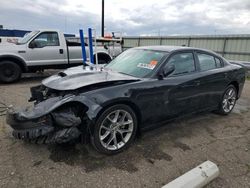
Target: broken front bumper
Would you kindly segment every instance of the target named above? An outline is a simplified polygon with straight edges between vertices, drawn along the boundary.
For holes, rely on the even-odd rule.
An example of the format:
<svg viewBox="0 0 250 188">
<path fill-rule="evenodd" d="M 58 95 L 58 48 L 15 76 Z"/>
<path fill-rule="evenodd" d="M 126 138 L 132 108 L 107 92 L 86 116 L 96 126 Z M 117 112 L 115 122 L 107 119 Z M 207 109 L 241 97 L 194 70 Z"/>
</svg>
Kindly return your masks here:
<svg viewBox="0 0 250 188">
<path fill-rule="evenodd" d="M 34 141 L 38 143 L 64 143 L 76 139 L 81 135 L 80 126 L 82 122 L 80 117 L 77 117 L 70 106 L 66 108 L 62 109 L 58 109 L 54 111 L 44 111 L 38 115 L 37 109 L 42 109 L 41 105 L 37 104 L 40 106 L 35 106 L 35 108 L 31 110 L 17 110 L 11 109 L 7 111 L 6 120 L 7 124 L 11 126 L 13 130 L 13 136 L 18 139 L 26 140 L 30 141 Z"/>
<path fill-rule="evenodd" d="M 30 120 L 22 120 L 18 119 L 18 111 L 10 110 L 9 110 L 6 115 L 6 122 L 12 127 L 13 131 L 13 136 L 18 139 L 22 139 L 26 140 L 38 138 L 42 136 L 48 135 L 49 133 L 53 132 L 55 128 L 53 125 L 51 116 L 47 116 L 49 115 L 36 119 Z"/>
<path fill-rule="evenodd" d="M 9 109 L 7 113 L 6 119 L 7 123 L 13 128 L 13 136 L 18 139 L 29 140 L 34 140 L 39 143 L 64 143 L 76 139 L 81 135 L 85 136 L 86 132 L 93 131 L 93 126 L 90 126 L 101 108 L 101 106 L 95 103 L 84 96 L 67 95 L 63 96 L 53 97 L 42 101 L 36 104 L 31 110 L 27 109 L 17 110 L 13 109 Z M 76 110 L 77 104 L 82 107 Z M 80 115 L 76 113 L 76 111 L 80 112 Z"/>
</svg>

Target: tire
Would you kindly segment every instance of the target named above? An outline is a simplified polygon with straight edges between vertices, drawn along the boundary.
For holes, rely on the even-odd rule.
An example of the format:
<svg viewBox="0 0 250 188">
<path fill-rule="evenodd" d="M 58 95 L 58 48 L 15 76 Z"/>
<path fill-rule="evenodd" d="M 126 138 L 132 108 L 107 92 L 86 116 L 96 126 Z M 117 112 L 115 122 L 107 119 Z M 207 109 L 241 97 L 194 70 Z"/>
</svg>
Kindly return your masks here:
<svg viewBox="0 0 250 188">
<path fill-rule="evenodd" d="M 102 59 L 100 59 L 99 61 L 98 59 L 98 64 L 107 64 L 109 62 Z"/>
<path fill-rule="evenodd" d="M 120 104 L 109 107 L 105 110 L 99 117 L 96 122 L 95 128 L 91 140 L 92 144 L 96 150 L 102 153 L 110 155 L 118 153 L 126 149 L 132 142 L 135 138 L 137 129 L 137 118 L 134 112 L 129 106 Z"/>
<path fill-rule="evenodd" d="M 5 83 L 9 83 L 14 82 L 20 79 L 22 72 L 21 67 L 15 63 L 11 61 L 4 61 L 0 62 L 0 81 L 1 81 Z"/>
<path fill-rule="evenodd" d="M 229 85 L 226 89 L 222 97 L 221 101 L 219 105 L 219 110 L 217 112 L 222 115 L 228 115 L 233 109 L 236 103 L 237 97 L 237 92 L 236 88 L 232 85 Z"/>
<path fill-rule="evenodd" d="M 107 64 L 112 60 L 111 57 L 107 56 L 109 55 L 103 54 L 97 54 L 98 56 L 98 64 Z M 96 63 L 96 54 L 94 57 L 94 63 Z"/>
</svg>

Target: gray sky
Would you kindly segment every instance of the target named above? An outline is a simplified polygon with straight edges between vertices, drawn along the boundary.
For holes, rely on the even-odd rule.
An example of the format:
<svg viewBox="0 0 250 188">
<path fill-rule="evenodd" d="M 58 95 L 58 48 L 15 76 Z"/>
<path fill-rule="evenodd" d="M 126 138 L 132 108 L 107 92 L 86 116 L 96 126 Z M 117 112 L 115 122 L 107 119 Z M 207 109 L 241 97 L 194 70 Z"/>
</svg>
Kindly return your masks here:
<svg viewBox="0 0 250 188">
<path fill-rule="evenodd" d="M 139 35 L 157 35 L 202 34 L 250 34 L 250 0 L 159 0 L 105 0 L 105 22 L 106 32 L 113 31 L 122 31 L 126 35 L 134 36 Z M 0 22 L 5 28 L 16 29 L 23 29 L 32 30 L 42 28 L 58 29 L 68 33 L 78 33 L 79 28 L 84 28 L 85 30 L 89 27 L 96 28 L 100 34 L 101 12 L 101 0 L 10 0 L 1 0 L 0 7 L 1 16 L 0 17 Z"/>
</svg>

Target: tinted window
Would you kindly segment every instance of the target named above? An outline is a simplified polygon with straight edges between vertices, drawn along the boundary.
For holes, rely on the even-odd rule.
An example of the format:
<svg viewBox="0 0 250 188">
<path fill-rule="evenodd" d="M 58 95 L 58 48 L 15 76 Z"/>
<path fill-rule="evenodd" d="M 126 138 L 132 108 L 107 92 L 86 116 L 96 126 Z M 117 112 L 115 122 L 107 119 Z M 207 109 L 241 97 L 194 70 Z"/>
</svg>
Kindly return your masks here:
<svg viewBox="0 0 250 188">
<path fill-rule="evenodd" d="M 209 55 L 200 53 L 197 53 L 197 54 L 199 61 L 200 65 L 200 69 L 203 71 L 207 70 L 214 69 L 217 67 L 216 64 L 214 56 Z"/>
<path fill-rule="evenodd" d="M 175 71 L 171 74 L 175 75 L 188 73 L 196 71 L 195 70 L 195 65 L 193 55 L 192 53 L 180 53 L 175 55 L 174 55 L 169 59 L 168 64 L 174 64 L 175 68 Z"/>
<path fill-rule="evenodd" d="M 218 68 L 222 67 L 222 63 L 221 63 L 220 59 L 216 58 L 215 59 L 217 69 Z"/>
<path fill-rule="evenodd" d="M 43 33 L 36 37 L 34 40 L 37 46 L 38 47 L 53 46 L 59 46 L 59 41 L 58 34 L 55 32 L 46 32 L 44 33 Z"/>
</svg>

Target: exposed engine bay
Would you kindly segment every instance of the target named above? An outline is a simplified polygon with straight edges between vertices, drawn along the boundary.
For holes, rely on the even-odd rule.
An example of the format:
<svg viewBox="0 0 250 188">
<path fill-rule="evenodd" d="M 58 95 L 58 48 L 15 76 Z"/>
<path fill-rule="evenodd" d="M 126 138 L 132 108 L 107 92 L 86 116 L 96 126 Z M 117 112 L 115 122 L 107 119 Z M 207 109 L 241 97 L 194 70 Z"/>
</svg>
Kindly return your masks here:
<svg viewBox="0 0 250 188">
<path fill-rule="evenodd" d="M 37 86 L 31 88 L 31 97 L 29 101 L 34 101 L 35 105 L 33 109 L 28 108 L 23 110 L 17 110 L 11 109 L 8 111 L 7 122 L 12 126 L 13 130 L 13 136 L 16 138 L 38 143 L 63 143 L 78 139 L 81 134 L 83 126 L 79 126 L 85 121 L 83 115 L 87 108 L 83 105 L 74 102 L 58 106 L 59 101 L 64 98 L 64 101 L 67 101 L 71 95 L 67 96 L 64 92 L 60 92 L 49 89 L 43 86 Z"/>
</svg>

